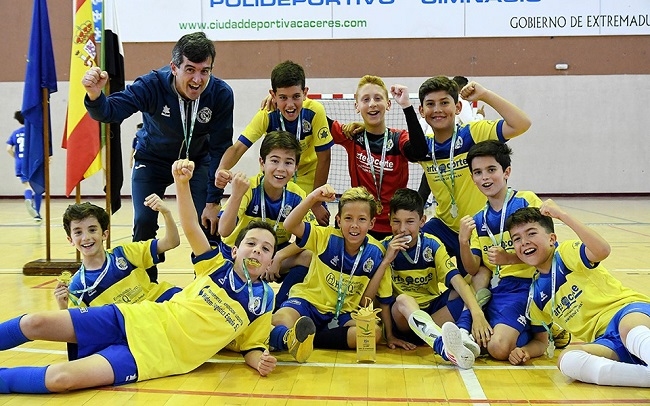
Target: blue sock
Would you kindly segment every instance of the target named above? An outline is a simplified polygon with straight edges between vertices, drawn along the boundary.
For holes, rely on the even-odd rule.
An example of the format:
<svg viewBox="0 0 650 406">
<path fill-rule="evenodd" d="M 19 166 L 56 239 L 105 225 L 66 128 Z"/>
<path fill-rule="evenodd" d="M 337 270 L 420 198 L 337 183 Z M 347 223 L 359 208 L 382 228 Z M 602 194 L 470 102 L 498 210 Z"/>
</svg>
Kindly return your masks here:
<svg viewBox="0 0 650 406">
<path fill-rule="evenodd" d="M 45 374 L 48 367 L 44 366 L 45 367 L 19 367 L 0 369 L 0 393 L 31 393 L 38 394 L 51 393 L 45 386 Z"/>
<path fill-rule="evenodd" d="M 471 332 L 472 319 L 470 311 L 468 309 L 464 309 L 461 313 L 457 320 L 456 319 L 455 323 L 459 328 L 464 329 L 469 332 Z"/>
<path fill-rule="evenodd" d="M 40 211 L 42 200 L 42 195 L 38 194 L 34 194 L 34 207 L 36 211 L 40 216 Z"/>
<path fill-rule="evenodd" d="M 274 326 L 272 330 L 270 335 L 270 339 L 269 343 L 272 348 L 277 351 L 286 351 L 289 349 L 283 339 L 285 335 L 289 328 L 282 325 L 277 325 L 279 326 Z"/>
<path fill-rule="evenodd" d="M 434 352 L 442 357 L 445 361 L 449 361 L 444 352 L 444 346 L 442 338 L 442 336 L 438 336 L 434 341 L 434 345 L 433 348 Z"/>
<path fill-rule="evenodd" d="M 27 189 L 26 191 L 25 189 L 24 196 L 25 200 L 32 200 L 33 196 L 33 191 L 31 189 Z"/>
<path fill-rule="evenodd" d="M 0 350 L 4 350 L 8 349 L 13 348 L 22 344 L 31 341 L 23 333 L 19 325 L 20 321 L 23 316 L 20 316 L 13 319 L 0 323 Z"/>
<path fill-rule="evenodd" d="M 455 299 L 448 301 L 446 305 L 453 319 L 456 320 L 460 317 L 465 307 L 465 304 L 460 296 Z"/>
<path fill-rule="evenodd" d="M 279 289 L 275 297 L 275 309 L 279 309 L 281 304 L 288 299 L 289 292 L 292 286 L 303 281 L 308 271 L 308 268 L 303 266 L 296 266 L 291 268 L 288 273 L 285 277 L 281 284 Z"/>
</svg>

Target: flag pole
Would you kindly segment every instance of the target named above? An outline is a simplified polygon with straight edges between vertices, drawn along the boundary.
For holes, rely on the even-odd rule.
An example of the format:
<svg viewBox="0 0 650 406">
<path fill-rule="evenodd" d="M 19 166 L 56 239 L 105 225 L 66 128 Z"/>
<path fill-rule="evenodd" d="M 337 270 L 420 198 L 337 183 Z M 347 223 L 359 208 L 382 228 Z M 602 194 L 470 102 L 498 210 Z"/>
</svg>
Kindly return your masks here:
<svg viewBox="0 0 650 406">
<path fill-rule="evenodd" d="M 44 162 L 45 213 L 46 251 L 46 261 L 51 262 L 51 239 L 50 226 L 51 222 L 50 211 L 50 178 L 49 174 L 50 166 L 49 158 L 50 145 L 49 136 L 50 132 L 49 123 L 49 90 L 42 87 L 43 124 Z"/>
</svg>

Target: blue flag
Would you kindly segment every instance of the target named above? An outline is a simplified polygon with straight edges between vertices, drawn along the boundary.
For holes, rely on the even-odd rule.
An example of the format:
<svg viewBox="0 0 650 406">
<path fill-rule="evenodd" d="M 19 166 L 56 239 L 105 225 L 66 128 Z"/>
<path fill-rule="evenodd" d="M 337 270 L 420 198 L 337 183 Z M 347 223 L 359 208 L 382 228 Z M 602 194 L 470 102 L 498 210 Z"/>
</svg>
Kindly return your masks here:
<svg viewBox="0 0 650 406">
<path fill-rule="evenodd" d="M 48 89 L 48 95 L 57 91 L 57 85 L 54 58 L 46 0 L 34 0 L 34 5 L 30 41 L 26 71 L 22 109 L 25 123 L 25 141 L 23 175 L 29 179 L 31 186 L 35 193 L 42 194 L 45 189 L 44 163 L 46 158 L 44 147 L 44 118 L 43 109 L 47 108 L 49 113 L 49 102 L 44 107 L 42 89 Z M 47 158 L 52 155 L 51 126 L 48 122 L 50 145 Z"/>
</svg>

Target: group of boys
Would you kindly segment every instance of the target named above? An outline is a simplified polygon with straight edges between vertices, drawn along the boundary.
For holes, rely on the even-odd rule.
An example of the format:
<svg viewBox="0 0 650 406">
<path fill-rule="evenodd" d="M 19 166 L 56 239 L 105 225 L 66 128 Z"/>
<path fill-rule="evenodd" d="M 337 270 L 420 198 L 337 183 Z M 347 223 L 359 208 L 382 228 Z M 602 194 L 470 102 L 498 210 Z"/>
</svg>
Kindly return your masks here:
<svg viewBox="0 0 650 406">
<path fill-rule="evenodd" d="M 420 113 L 434 133 L 425 137 L 405 86 L 394 85 L 389 90 L 404 112 L 409 132 L 387 128 L 384 115 L 390 107 L 389 91 L 381 79 L 370 75 L 361 78 L 355 96 L 355 107 L 363 119 L 363 126 L 346 126 L 326 118 L 322 105 L 307 98 L 304 73 L 300 66 L 287 60 L 273 69 L 271 94 L 276 109 L 261 109 L 236 142 L 225 153 L 214 178 L 217 188 L 232 183 L 232 195 L 219 214 L 218 230 L 222 238 L 216 247 L 201 229 L 190 185 L 196 166 L 190 159 L 175 160 L 171 170 L 176 189 L 181 226 L 192 248 L 196 279 L 184 288 L 149 283 L 144 270 L 159 261 L 161 254 L 179 244 L 178 232 L 167 207 L 156 194 L 148 196 L 143 204 L 165 216 L 166 236 L 107 251 L 102 247 L 108 228 L 101 210 L 73 214 L 84 205 L 71 205 L 63 219 L 70 242 L 83 254 L 83 265 L 70 282 L 61 282 L 54 293 L 61 308 L 68 311 L 24 315 L 0 324 L 0 350 L 37 338 L 77 344 L 74 363 L 0 370 L 0 392 L 49 392 L 125 383 L 191 371 L 223 347 L 244 353 L 245 362 L 264 376 L 275 368 L 276 359 L 269 351 L 289 351 L 298 362 L 306 362 L 314 348 L 356 348 L 355 322 L 351 316 L 364 297 L 375 298 L 381 308 L 377 339 L 384 338 L 389 348 L 412 349 L 423 341 L 439 355 L 462 368 L 470 368 L 483 349 L 494 358 L 519 364 L 556 349 L 551 328 L 556 324 L 591 344 L 565 350 L 558 359 L 560 371 L 577 380 L 606 385 L 650 386 L 650 299 L 621 286 L 600 264 L 609 254 L 609 244 L 550 200 L 543 203 L 534 193 L 509 189 L 510 153 L 506 141 L 525 132 L 531 124 L 525 113 L 495 93 L 472 81 L 461 89 L 446 76 L 428 78 L 419 89 Z M 326 182 L 329 169 L 329 149 L 334 141 L 348 150 L 352 188 L 339 195 L 335 226 L 331 226 L 326 205 L 338 195 Z M 421 162 L 437 204 L 435 217 L 427 222 L 420 194 L 406 187 L 407 161 Z M 483 101 L 503 118 L 457 125 L 455 118 L 460 111 L 459 94 L 468 101 Z M 246 149 L 264 136 L 260 150 L 261 173 L 251 178 L 229 171 Z M 573 229 L 581 240 L 557 244 L 552 218 L 557 218 Z M 283 281 L 277 299 L 267 281 Z"/>
</svg>

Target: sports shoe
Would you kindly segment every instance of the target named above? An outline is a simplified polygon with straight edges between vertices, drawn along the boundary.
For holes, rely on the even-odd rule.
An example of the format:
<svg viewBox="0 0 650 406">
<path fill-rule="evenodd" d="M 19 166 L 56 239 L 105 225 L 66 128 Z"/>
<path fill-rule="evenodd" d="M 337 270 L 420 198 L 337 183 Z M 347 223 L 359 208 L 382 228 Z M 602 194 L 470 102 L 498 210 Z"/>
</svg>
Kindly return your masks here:
<svg viewBox="0 0 650 406">
<path fill-rule="evenodd" d="M 460 330 L 462 342 L 465 347 L 471 351 L 475 358 L 479 357 L 481 353 L 481 348 L 468 331 L 462 328 L 458 330 Z"/>
<path fill-rule="evenodd" d="M 475 296 L 478 303 L 481 308 L 483 308 L 490 300 L 492 296 L 492 294 L 490 290 L 486 288 L 481 288 L 476 292 Z"/>
<path fill-rule="evenodd" d="M 34 217 L 34 219 L 33 219 L 35 223 L 41 223 L 42 221 L 42 219 L 40 215 L 36 215 L 38 216 Z"/>
<path fill-rule="evenodd" d="M 30 199 L 25 199 L 25 205 L 28 212 L 30 216 L 34 218 L 39 217 L 40 217 L 38 212 L 36 210 L 33 205 L 33 201 Z"/>
<path fill-rule="evenodd" d="M 572 337 L 570 333 L 562 328 L 557 324 L 553 324 L 551 328 L 551 334 L 553 338 L 553 341 L 556 349 L 563 349 L 567 347 L 570 343 Z"/>
<path fill-rule="evenodd" d="M 474 353 L 463 344 L 462 335 L 460 329 L 454 324 L 450 322 L 445 322 L 442 327 L 442 338 L 444 346 L 444 351 L 447 358 L 461 369 L 468 369 L 473 366 L 475 359 Z"/>
<path fill-rule="evenodd" d="M 442 331 L 436 326 L 431 317 L 421 310 L 417 310 L 411 314 L 408 320 L 409 327 L 429 346 L 433 348 L 435 339 L 442 335 Z M 430 329 L 430 324 L 434 329 L 435 330 Z"/>
<path fill-rule="evenodd" d="M 316 328 L 312 320 L 306 316 L 302 316 L 295 322 L 294 326 L 287 331 L 284 340 L 290 353 L 298 363 L 305 363 L 313 351 L 313 342 Z"/>
</svg>

